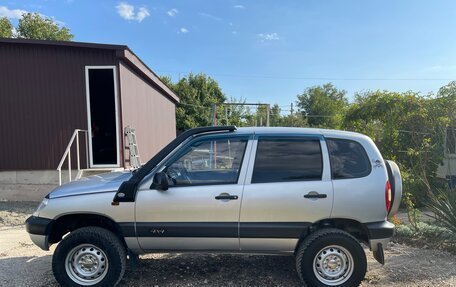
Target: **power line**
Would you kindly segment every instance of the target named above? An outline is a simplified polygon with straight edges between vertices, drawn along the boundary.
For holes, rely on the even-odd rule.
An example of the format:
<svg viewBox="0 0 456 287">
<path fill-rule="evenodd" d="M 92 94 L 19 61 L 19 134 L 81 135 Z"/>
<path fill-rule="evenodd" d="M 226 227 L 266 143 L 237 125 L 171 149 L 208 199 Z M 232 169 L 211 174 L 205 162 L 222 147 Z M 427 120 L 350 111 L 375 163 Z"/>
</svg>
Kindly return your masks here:
<svg viewBox="0 0 456 287">
<path fill-rule="evenodd" d="M 295 80 L 311 80 L 334 81 L 452 81 L 456 80 L 455 78 L 393 78 L 387 77 L 381 78 L 347 77 L 323 77 L 301 76 L 272 75 L 256 74 L 235 74 L 213 73 L 205 73 L 206 75 L 220 77 L 245 78 L 255 78 L 272 79 Z M 157 72 L 164 73 L 189 74 L 193 72 L 184 72 L 169 70 L 157 70 Z"/>
<path fill-rule="evenodd" d="M 432 135 L 438 132 L 427 132 L 429 133 L 423 132 L 414 131 L 399 129 L 395 130 L 392 130 L 402 133 L 417 134 L 428 135 Z M 302 117 L 317 118 L 327 118 L 336 117 L 333 115 L 304 115 L 298 112 L 297 114 Z M 209 107 L 205 106 L 190 104 L 182 103 L 178 103 L 178 105 L 191 106 L 200 108 L 213 110 L 213 107 Z M 280 109 L 280 113 L 286 112 L 290 112 L 294 110 L 289 109 Z M 232 103 L 219 103 L 216 105 L 225 105 L 227 104 L 238 105 L 240 104 Z M 385 131 L 382 129 L 375 128 L 371 130 L 378 131 Z M 258 106 L 264 105 L 268 105 L 266 104 L 244 104 L 247 105 L 260 105 Z M 253 113 L 251 114 L 257 113 L 259 109 L 255 109 Z"/>
</svg>

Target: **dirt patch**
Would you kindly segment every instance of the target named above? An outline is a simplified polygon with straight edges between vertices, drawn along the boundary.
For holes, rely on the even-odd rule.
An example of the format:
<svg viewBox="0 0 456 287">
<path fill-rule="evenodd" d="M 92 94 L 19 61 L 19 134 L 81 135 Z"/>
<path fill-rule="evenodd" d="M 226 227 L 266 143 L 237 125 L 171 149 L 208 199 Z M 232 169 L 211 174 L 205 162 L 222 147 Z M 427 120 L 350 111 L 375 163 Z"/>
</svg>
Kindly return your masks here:
<svg viewBox="0 0 456 287">
<path fill-rule="evenodd" d="M 0 228 L 7 227 L 23 225 L 26 219 L 35 211 L 39 204 L 38 202 L 20 202 L 4 201 L 0 201 Z"/>
</svg>

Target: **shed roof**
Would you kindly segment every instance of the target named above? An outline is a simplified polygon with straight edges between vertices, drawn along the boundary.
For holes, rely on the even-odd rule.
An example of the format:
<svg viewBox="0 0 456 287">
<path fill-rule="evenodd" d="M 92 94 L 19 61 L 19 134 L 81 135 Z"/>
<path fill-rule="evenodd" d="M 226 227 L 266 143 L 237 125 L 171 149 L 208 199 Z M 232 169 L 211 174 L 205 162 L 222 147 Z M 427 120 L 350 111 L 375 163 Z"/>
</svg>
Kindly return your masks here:
<svg viewBox="0 0 456 287">
<path fill-rule="evenodd" d="M 165 85 L 153 71 L 126 45 L 108 44 L 92 43 L 84 42 L 62 41 L 39 40 L 27 39 L 5 38 L 0 38 L 0 44 L 4 43 L 7 44 L 34 45 L 56 46 L 95 49 L 112 50 L 116 51 L 116 56 L 123 61 L 157 87 L 165 93 L 168 98 L 175 102 L 179 102 L 179 98 L 169 87 Z"/>
</svg>

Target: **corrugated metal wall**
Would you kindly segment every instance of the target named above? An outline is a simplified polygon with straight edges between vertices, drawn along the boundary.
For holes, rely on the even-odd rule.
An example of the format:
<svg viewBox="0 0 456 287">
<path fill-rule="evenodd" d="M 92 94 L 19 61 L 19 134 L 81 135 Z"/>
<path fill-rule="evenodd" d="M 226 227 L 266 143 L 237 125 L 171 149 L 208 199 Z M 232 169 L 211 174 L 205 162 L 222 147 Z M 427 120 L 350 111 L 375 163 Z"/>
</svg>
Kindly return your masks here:
<svg viewBox="0 0 456 287">
<path fill-rule="evenodd" d="M 121 101 L 123 128 L 129 125 L 136 129 L 137 141 L 142 163 L 148 160 L 163 147 L 176 137 L 175 104 L 170 100 L 160 93 L 148 83 L 141 78 L 121 61 L 119 65 Z M 124 156 L 128 160 L 128 153 Z"/>
<path fill-rule="evenodd" d="M 28 170 L 51 169 L 56 168 L 75 128 L 87 129 L 86 97 L 85 88 L 85 75 L 84 66 L 89 65 L 116 65 L 115 50 L 109 50 L 58 46 L 36 45 L 0 44 L 0 170 Z"/>
</svg>

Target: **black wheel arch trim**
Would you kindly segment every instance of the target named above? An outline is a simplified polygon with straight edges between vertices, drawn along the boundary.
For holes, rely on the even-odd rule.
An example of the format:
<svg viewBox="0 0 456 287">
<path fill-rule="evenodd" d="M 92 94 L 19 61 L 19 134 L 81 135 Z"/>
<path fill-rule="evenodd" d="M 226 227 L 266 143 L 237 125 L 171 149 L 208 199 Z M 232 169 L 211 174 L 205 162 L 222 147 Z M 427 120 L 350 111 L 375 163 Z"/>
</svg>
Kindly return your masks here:
<svg viewBox="0 0 456 287">
<path fill-rule="evenodd" d="M 80 227 L 93 226 L 102 227 L 113 232 L 120 237 L 126 237 L 126 235 L 122 233 L 122 229 L 120 228 L 119 223 L 110 217 L 104 214 L 94 213 L 70 213 L 68 214 L 63 214 L 57 218 L 51 219 L 34 216 L 30 216 L 26 221 L 26 231 L 31 234 L 39 235 L 50 236 L 50 243 L 54 243 L 60 241 L 63 234 L 56 234 L 68 230 L 72 231 Z M 110 226 L 105 226 L 102 224 L 94 224 L 93 220 L 98 220 L 106 223 Z M 83 218 L 87 219 L 81 223 L 80 223 Z M 75 224 L 77 222 L 80 224 Z"/>
<path fill-rule="evenodd" d="M 26 227 L 26 231 L 31 234 L 40 235 L 49 235 L 52 229 L 53 223 L 54 225 L 54 220 L 46 218 L 38 217 L 34 216 L 30 216 L 26 221 L 25 223 Z"/>
</svg>

